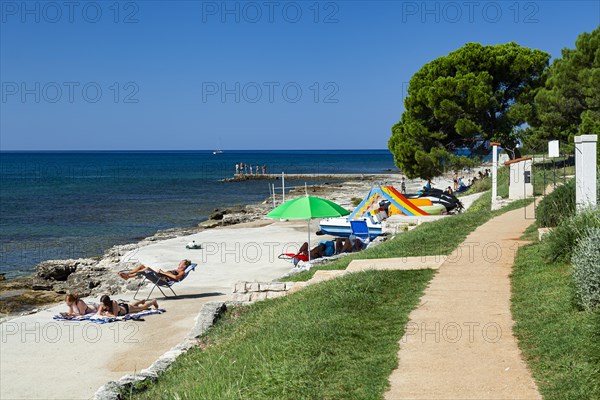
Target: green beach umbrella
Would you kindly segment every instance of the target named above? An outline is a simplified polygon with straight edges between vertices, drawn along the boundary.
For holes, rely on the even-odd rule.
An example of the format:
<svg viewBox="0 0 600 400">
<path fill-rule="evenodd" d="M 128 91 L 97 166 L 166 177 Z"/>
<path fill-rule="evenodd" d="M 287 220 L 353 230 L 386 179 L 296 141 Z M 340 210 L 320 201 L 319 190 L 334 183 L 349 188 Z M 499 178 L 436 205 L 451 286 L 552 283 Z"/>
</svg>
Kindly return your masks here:
<svg viewBox="0 0 600 400">
<path fill-rule="evenodd" d="M 308 228 L 309 262 L 310 260 L 310 220 L 316 218 L 340 217 L 351 214 L 348 210 L 331 201 L 321 198 L 309 196 L 305 196 L 288 201 L 278 206 L 266 215 L 268 218 L 279 219 L 308 219 Z"/>
</svg>

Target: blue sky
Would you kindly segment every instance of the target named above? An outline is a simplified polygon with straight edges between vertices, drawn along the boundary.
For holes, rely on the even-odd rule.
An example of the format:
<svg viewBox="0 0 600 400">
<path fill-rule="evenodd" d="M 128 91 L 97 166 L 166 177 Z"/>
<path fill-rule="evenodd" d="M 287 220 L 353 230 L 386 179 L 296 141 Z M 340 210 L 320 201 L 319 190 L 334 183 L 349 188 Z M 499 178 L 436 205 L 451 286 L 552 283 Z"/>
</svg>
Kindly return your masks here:
<svg viewBox="0 0 600 400">
<path fill-rule="evenodd" d="M 471 42 L 496 44 L 514 41 L 524 46 L 541 49 L 558 58 L 563 47 L 573 47 L 578 34 L 595 29 L 600 23 L 600 2 L 592 1 L 361 2 L 357 1 L 308 2 L 264 1 L 251 2 L 191 1 L 74 2 L 1 1 L 0 42 L 0 149 L 5 150 L 175 150 L 212 149 L 221 146 L 225 149 L 386 149 L 391 126 L 400 119 L 408 80 L 423 64 Z"/>
</svg>

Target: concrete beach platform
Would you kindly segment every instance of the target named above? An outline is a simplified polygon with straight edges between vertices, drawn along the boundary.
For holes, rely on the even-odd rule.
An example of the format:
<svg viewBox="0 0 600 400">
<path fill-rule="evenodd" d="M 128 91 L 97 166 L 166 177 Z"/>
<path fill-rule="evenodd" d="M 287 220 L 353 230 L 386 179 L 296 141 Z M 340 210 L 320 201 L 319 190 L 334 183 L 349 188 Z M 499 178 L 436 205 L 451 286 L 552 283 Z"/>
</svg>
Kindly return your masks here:
<svg viewBox="0 0 600 400">
<path fill-rule="evenodd" d="M 285 174 L 285 180 L 309 180 L 314 181 L 338 180 L 342 181 L 363 180 L 383 180 L 388 179 L 390 175 L 395 173 L 392 170 L 386 173 L 376 174 L 297 174 Z M 281 173 L 278 174 L 236 174 L 231 178 L 226 178 L 222 180 L 225 182 L 230 182 L 252 180 L 281 180 Z"/>
</svg>

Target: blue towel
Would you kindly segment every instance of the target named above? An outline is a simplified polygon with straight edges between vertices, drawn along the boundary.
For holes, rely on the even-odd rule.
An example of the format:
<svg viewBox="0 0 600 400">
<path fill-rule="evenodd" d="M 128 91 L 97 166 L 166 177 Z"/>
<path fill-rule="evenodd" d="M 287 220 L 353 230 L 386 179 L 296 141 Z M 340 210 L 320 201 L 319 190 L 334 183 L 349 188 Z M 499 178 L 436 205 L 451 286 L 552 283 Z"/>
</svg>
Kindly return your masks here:
<svg viewBox="0 0 600 400">
<path fill-rule="evenodd" d="M 124 316 L 114 317 L 101 316 L 94 313 L 82 316 L 72 317 L 65 317 L 62 315 L 56 315 L 52 318 L 55 320 L 66 321 L 88 321 L 101 324 L 120 321 L 137 320 L 141 319 L 141 317 L 148 315 L 157 314 L 161 314 L 167 311 L 163 309 L 148 309 L 136 313 L 128 314 Z"/>
</svg>

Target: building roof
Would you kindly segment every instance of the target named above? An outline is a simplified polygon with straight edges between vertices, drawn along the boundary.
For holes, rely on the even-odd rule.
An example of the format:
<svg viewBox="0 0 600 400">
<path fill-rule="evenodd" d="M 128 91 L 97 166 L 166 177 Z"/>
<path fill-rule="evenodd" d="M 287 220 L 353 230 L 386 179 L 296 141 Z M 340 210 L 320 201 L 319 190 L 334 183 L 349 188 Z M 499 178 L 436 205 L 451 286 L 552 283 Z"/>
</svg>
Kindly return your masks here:
<svg viewBox="0 0 600 400">
<path fill-rule="evenodd" d="M 519 158 L 511 160 L 504 162 L 504 165 L 509 165 L 515 163 L 521 162 L 523 161 L 530 160 L 533 158 L 531 157 L 523 157 Z"/>
</svg>

